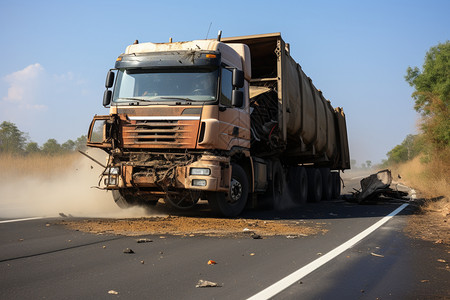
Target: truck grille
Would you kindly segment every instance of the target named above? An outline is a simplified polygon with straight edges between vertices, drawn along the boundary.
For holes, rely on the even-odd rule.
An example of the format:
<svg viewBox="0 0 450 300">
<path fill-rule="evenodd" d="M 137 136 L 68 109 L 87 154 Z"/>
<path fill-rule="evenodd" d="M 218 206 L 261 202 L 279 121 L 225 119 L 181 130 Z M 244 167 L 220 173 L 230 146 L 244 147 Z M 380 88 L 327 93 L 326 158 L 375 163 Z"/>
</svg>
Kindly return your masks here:
<svg viewBox="0 0 450 300">
<path fill-rule="evenodd" d="M 131 120 L 129 124 L 123 124 L 123 132 L 122 132 L 124 147 L 129 148 L 165 148 L 172 147 L 195 148 L 195 144 L 197 135 L 199 119 L 195 120 L 190 119 L 174 118 L 157 119 L 148 117 L 147 119 L 134 119 L 130 117 Z"/>
</svg>

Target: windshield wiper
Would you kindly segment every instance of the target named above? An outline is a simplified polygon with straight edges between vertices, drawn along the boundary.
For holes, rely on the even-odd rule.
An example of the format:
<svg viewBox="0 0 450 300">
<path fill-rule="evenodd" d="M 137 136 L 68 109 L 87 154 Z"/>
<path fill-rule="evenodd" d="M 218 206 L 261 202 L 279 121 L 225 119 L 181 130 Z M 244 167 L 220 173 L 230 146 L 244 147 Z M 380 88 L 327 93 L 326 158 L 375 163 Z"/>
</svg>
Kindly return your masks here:
<svg viewBox="0 0 450 300">
<path fill-rule="evenodd" d="M 136 101 L 149 102 L 153 102 L 153 100 L 140 98 L 126 97 L 124 98 L 120 98 L 117 100 L 125 100 Z"/>
<path fill-rule="evenodd" d="M 193 100 L 189 98 L 179 97 L 159 97 L 160 99 L 175 100 L 183 100 L 188 102 L 192 102 Z"/>
<path fill-rule="evenodd" d="M 160 99 L 169 100 L 181 100 L 185 101 L 184 104 L 190 104 L 188 105 L 192 104 L 193 100 L 189 98 L 181 97 L 160 97 Z M 183 104 L 179 101 L 175 102 L 175 105 L 179 105 Z"/>
</svg>

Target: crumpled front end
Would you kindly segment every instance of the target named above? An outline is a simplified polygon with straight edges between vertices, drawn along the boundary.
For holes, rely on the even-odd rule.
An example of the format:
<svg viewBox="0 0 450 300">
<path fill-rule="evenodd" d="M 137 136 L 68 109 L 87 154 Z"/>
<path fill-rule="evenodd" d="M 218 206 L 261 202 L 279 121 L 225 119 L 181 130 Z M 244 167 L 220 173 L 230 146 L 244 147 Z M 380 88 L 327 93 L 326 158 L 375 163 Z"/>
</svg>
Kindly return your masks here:
<svg viewBox="0 0 450 300">
<path fill-rule="evenodd" d="M 175 154 L 141 153 L 133 152 L 118 156 L 112 155 L 107 167 L 102 176 L 102 187 L 108 189 L 131 188 L 137 188 L 149 191 L 167 192 L 179 189 L 187 189 L 205 191 L 219 191 L 226 192 L 228 188 L 228 183 L 230 179 L 230 165 L 229 158 L 210 155 Z"/>
</svg>

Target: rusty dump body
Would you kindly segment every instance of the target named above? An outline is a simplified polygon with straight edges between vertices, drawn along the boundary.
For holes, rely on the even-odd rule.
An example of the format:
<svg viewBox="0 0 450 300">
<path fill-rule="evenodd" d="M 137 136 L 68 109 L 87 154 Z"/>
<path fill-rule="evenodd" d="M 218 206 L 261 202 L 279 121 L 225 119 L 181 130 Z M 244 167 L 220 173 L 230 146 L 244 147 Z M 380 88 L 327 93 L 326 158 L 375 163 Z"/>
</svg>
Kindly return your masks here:
<svg viewBox="0 0 450 300">
<path fill-rule="evenodd" d="M 103 105 L 110 105 L 110 114 L 106 116 L 95 116 L 88 133 L 88 146 L 101 148 L 109 154 L 107 167 L 103 174 L 102 186 L 113 191 L 114 200 L 122 207 L 154 203 L 160 198 L 180 209 L 191 207 L 201 198 L 207 198 L 213 209 L 225 215 L 236 215 L 246 206 L 248 196 L 275 190 L 276 172 L 285 173 L 305 165 L 332 170 L 349 169 L 349 156 L 345 118 L 342 108 L 333 109 L 289 54 L 289 48 L 279 33 L 250 36 L 174 43 L 136 43 L 127 47 L 126 51 L 117 58 L 115 69 L 108 73 Z M 257 202 L 252 196 L 252 205 Z"/>
</svg>

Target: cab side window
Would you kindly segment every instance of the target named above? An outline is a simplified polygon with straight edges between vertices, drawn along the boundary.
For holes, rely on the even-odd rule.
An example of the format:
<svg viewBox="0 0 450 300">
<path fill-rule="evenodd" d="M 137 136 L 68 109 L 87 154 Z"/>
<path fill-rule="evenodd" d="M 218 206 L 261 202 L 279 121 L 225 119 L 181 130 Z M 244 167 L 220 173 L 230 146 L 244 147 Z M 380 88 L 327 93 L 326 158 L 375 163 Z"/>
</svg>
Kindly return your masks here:
<svg viewBox="0 0 450 300">
<path fill-rule="evenodd" d="M 222 68 L 221 85 L 220 104 L 221 104 L 225 106 L 231 107 L 232 89 L 233 91 L 232 80 L 232 72 L 230 69 Z"/>
</svg>

